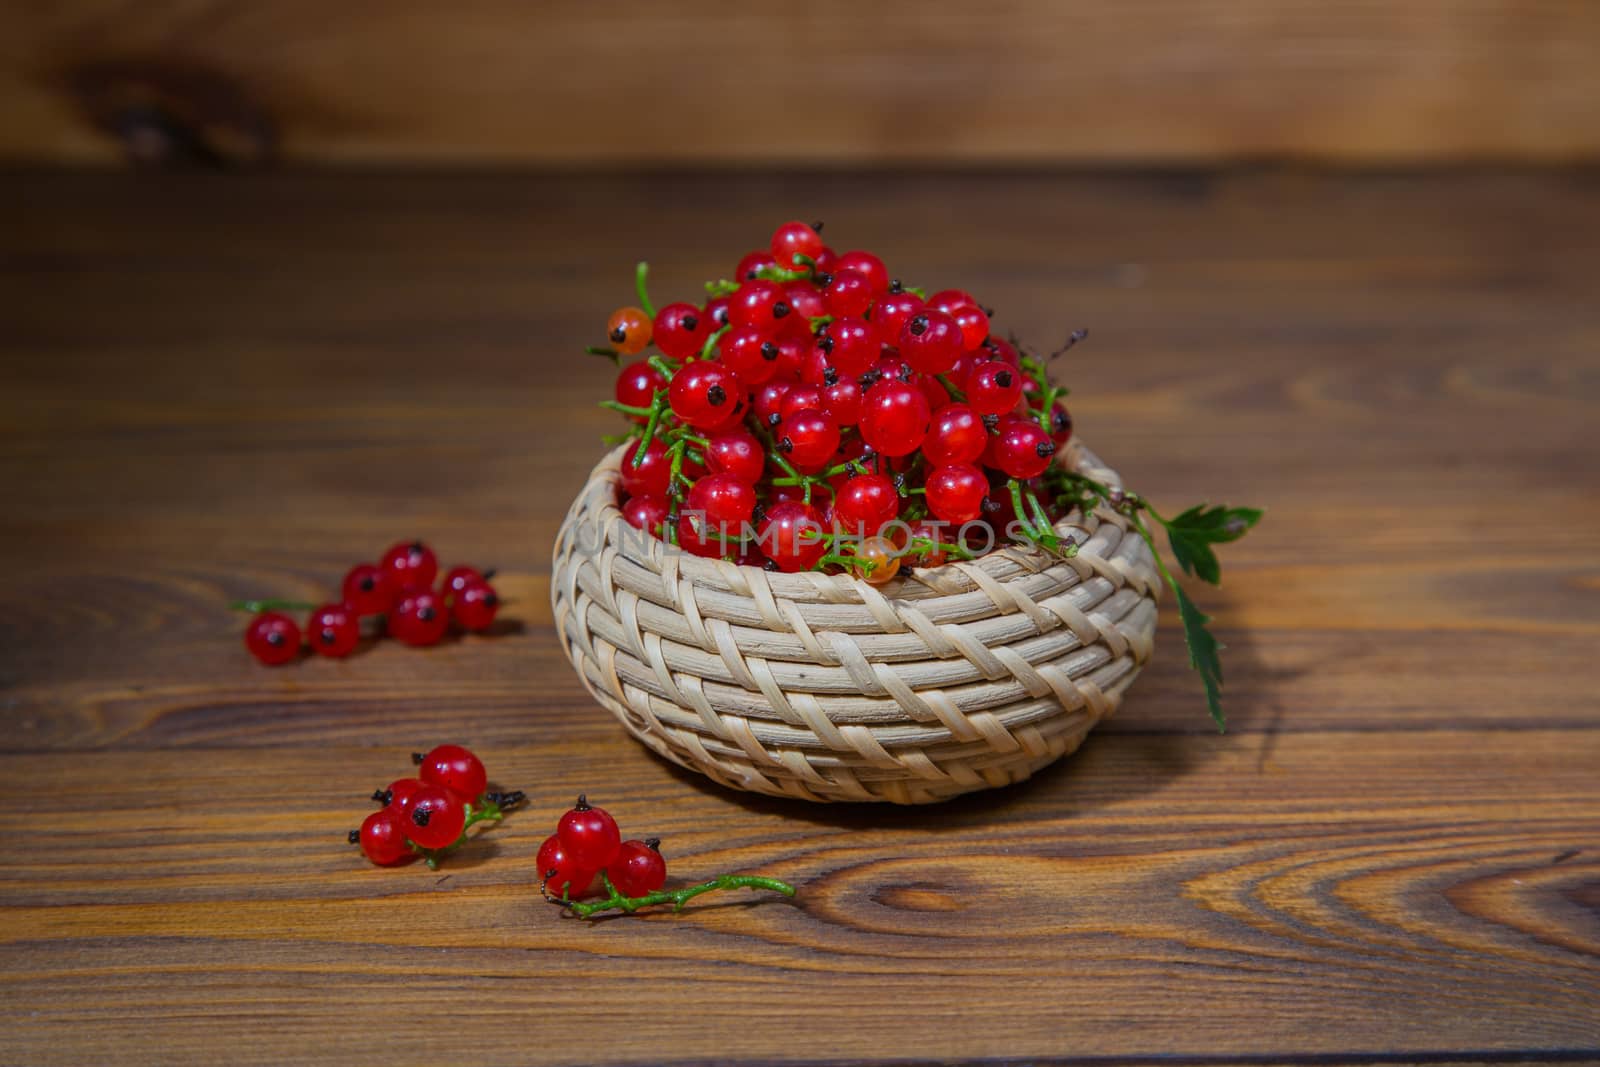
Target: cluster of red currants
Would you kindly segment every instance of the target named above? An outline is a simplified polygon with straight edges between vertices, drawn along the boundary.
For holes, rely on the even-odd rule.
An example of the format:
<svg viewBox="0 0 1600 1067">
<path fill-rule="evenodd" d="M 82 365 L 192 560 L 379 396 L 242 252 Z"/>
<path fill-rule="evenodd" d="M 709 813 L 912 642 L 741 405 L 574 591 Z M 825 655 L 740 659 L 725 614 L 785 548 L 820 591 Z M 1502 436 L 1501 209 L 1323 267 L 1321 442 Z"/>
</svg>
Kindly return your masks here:
<svg viewBox="0 0 1600 1067">
<path fill-rule="evenodd" d="M 661 889 L 666 879 L 666 863 L 659 850 L 659 839 L 622 841 L 615 821 L 605 810 L 591 806 L 581 794 L 574 807 L 560 818 L 556 833 L 544 841 L 538 853 L 537 862 L 541 885 L 546 894 L 565 899 L 577 899 L 589 892 L 602 872 L 617 892 L 626 897 L 640 897 Z"/>
<path fill-rule="evenodd" d="M 790 571 L 835 567 L 852 571 L 877 584 L 891 579 L 903 560 L 928 566 L 977 554 L 1001 540 L 1053 541 L 1049 526 L 1079 499 L 1054 457 L 1073 432 L 1062 389 L 1049 384 L 1043 362 L 990 333 L 990 314 L 970 294 L 954 289 L 928 294 L 894 280 L 880 257 L 862 250 L 837 254 L 823 243 L 819 225 L 791 222 L 778 227 L 769 246 L 740 260 L 735 280 L 709 283 L 705 304 L 673 303 L 651 314 L 643 264 L 639 265 L 640 302 L 612 313 L 607 328 L 611 347 L 590 350 L 618 356 L 641 354 L 652 342 L 660 353 L 621 368 L 610 406 L 636 424 L 621 463 L 622 510 L 628 522 L 700 555 Z"/>
<path fill-rule="evenodd" d="M 414 647 L 431 646 L 441 641 L 452 621 L 463 631 L 483 632 L 492 626 L 501 601 L 489 580 L 495 573 L 461 565 L 450 569 L 437 589 L 438 561 L 433 551 L 420 541 L 396 544 L 385 553 L 378 564 L 359 563 L 344 576 L 341 601 L 314 606 L 274 600 L 237 602 L 235 608 L 257 612 L 245 632 L 246 647 L 264 665 L 281 665 L 301 655 L 302 631 L 284 611 L 298 609 L 311 611 L 303 639 L 317 655 L 347 657 L 360 642 L 362 617 L 375 617 L 381 621 L 383 631 Z"/>
<path fill-rule="evenodd" d="M 525 799 L 521 792 L 489 792 L 485 766 L 475 754 L 460 745 L 444 744 L 412 757 L 418 768 L 417 777 L 400 778 L 371 795 L 382 806 L 348 834 L 350 843 L 359 845 L 371 863 L 390 867 L 423 855 L 432 867 L 441 854 L 464 841 L 467 828 L 479 821 L 498 821 L 505 811 Z"/>
</svg>

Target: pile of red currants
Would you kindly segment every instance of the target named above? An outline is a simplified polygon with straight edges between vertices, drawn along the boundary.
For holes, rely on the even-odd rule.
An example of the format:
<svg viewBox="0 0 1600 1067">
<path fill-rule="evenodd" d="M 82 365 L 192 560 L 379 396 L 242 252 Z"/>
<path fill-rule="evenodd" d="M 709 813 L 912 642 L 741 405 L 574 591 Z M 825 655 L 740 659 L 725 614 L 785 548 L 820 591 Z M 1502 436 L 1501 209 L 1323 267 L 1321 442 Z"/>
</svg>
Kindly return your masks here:
<svg viewBox="0 0 1600 1067">
<path fill-rule="evenodd" d="M 462 746 L 446 744 L 412 756 L 418 767 L 417 777 L 400 778 L 371 796 L 382 806 L 347 835 L 351 844 L 359 844 L 367 858 L 376 865 L 393 866 L 421 856 L 433 867 L 442 854 L 465 840 L 466 829 L 480 821 L 498 821 L 505 811 L 524 800 L 522 792 L 489 792 L 486 769 L 478 756 Z"/>
<path fill-rule="evenodd" d="M 819 225 L 789 222 L 776 229 L 768 248 L 751 252 L 738 263 L 734 281 L 709 282 L 704 304 L 674 303 L 654 312 L 645 286 L 647 265 L 638 266 L 639 307 L 619 308 L 608 321 L 609 346 L 589 350 L 615 357 L 640 355 L 652 342 L 659 352 L 621 368 L 610 407 L 634 422 L 621 463 L 622 512 L 629 523 L 695 554 L 786 571 L 842 569 L 881 585 L 905 564 L 929 566 L 978 555 L 1005 540 L 1059 547 L 1051 524 L 1086 499 L 1085 490 L 1055 458 L 1073 432 L 1062 388 L 1050 385 L 1042 360 L 991 334 L 990 312 L 969 294 L 954 288 L 933 293 L 905 286 L 870 251 L 835 252 L 824 244 Z"/>
<path fill-rule="evenodd" d="M 665 883 L 666 865 L 656 838 L 622 841 L 615 820 L 603 809 L 591 806 L 581 794 L 573 808 L 560 817 L 556 833 L 544 841 L 537 855 L 537 869 L 544 893 L 558 898 L 575 900 L 590 892 L 602 871 L 616 892 L 626 897 L 641 897 L 660 890 Z"/>
<path fill-rule="evenodd" d="M 234 604 L 235 609 L 256 612 L 244 635 L 247 649 L 261 664 L 280 665 L 300 657 L 304 642 L 317 654 L 337 658 L 349 655 L 362 639 L 361 619 L 379 619 L 380 630 L 413 647 L 433 646 L 443 638 L 452 622 L 463 631 L 484 632 L 492 626 L 501 602 L 489 580 L 495 573 L 461 565 L 450 569 L 436 589 L 438 563 L 434 552 L 420 541 L 394 544 L 377 563 L 356 564 L 344 577 L 340 602 L 315 605 L 276 600 L 241 601 Z M 286 610 L 311 611 L 304 635 Z"/>
</svg>

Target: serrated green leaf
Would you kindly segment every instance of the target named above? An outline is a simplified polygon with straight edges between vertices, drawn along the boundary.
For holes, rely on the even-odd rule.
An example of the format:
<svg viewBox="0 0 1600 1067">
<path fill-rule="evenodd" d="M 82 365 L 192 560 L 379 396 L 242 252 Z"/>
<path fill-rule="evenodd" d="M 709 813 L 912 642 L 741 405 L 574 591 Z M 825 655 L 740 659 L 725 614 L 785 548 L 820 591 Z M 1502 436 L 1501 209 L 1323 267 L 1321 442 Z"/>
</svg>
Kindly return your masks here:
<svg viewBox="0 0 1600 1067">
<path fill-rule="evenodd" d="M 1191 665 L 1201 676 L 1205 692 L 1208 709 L 1219 730 L 1225 732 L 1225 719 L 1221 704 L 1222 672 L 1219 653 L 1224 646 L 1220 645 L 1206 627 L 1212 619 L 1203 613 L 1177 584 L 1173 582 Z"/>
<path fill-rule="evenodd" d="M 1160 520 L 1167 530 L 1173 555 L 1184 573 L 1194 575 L 1211 584 L 1220 582 L 1220 565 L 1209 545 L 1235 541 L 1249 531 L 1260 519 L 1263 513 L 1261 509 L 1249 508 L 1208 507 L 1202 504 L 1191 507 L 1170 520 Z"/>
</svg>

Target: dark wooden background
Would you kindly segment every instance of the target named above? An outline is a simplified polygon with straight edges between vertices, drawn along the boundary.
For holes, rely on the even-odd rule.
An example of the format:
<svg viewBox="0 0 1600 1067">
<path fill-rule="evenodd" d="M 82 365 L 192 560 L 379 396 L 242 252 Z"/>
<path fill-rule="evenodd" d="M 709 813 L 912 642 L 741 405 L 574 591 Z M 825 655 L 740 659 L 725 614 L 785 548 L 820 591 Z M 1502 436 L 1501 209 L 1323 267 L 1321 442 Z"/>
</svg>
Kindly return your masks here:
<svg viewBox="0 0 1600 1067">
<path fill-rule="evenodd" d="M 117 159 L 120 140 L 148 154 L 154 129 L 196 138 L 226 158 L 249 163 L 276 152 L 293 163 L 570 164 L 650 161 L 693 167 L 716 163 L 962 162 L 968 165 L 1156 162 L 1201 164 L 1266 158 L 1389 164 L 1479 160 L 1559 162 L 1600 159 L 1600 5 L 1588 0 L 993 0 L 810 1 L 803 4 L 558 0 L 466 0 L 450 4 L 419 0 L 60 0 L 0 5 L 0 160 L 99 163 Z"/>
<path fill-rule="evenodd" d="M 0 176 L 0 706 L 8 732 L 0 759 L 0 1060 L 25 1063 L 546 1062 L 581 1063 L 1059 1061 L 1206 1063 L 1560 1062 L 1600 1057 L 1600 540 L 1600 183 L 1586 172 L 1343 177 L 1270 172 L 1026 176 L 135 176 L 41 173 Z M 587 697 L 558 650 L 547 605 L 548 558 L 557 521 L 600 449 L 609 368 L 578 353 L 631 291 L 629 264 L 654 259 L 658 301 L 688 295 L 788 216 L 825 218 L 836 242 L 880 249 L 908 279 L 970 287 L 1041 346 L 1085 325 L 1093 336 L 1062 366 L 1082 435 L 1166 509 L 1206 498 L 1267 506 L 1267 520 L 1224 558 L 1225 588 L 1202 596 L 1226 642 L 1232 731 L 1211 731 L 1170 617 L 1151 669 L 1083 751 L 1024 786 L 926 809 L 815 807 L 725 793 L 647 756 Z M 349 563 L 420 535 L 447 559 L 501 565 L 511 621 L 502 635 L 264 670 L 247 658 L 226 601 L 246 595 L 325 596 Z M 660 833 L 677 877 L 761 870 L 800 884 L 795 902 L 708 898 L 691 912 L 583 925 L 537 899 L 532 857 L 554 819 L 580 789 L 612 808 L 631 833 Z M 341 839 L 414 748 L 447 739 L 471 743 L 532 805 L 435 872 L 371 869 Z"/>
</svg>

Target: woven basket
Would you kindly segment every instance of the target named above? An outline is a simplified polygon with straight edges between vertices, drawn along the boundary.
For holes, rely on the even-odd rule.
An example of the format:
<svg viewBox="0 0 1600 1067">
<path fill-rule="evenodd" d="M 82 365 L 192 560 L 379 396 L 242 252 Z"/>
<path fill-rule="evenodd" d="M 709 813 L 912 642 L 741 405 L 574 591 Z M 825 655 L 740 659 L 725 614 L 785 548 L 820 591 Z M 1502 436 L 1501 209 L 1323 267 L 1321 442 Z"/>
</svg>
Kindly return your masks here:
<svg viewBox="0 0 1600 1067">
<path fill-rule="evenodd" d="M 617 505 L 620 447 L 598 464 L 564 521 L 554 551 L 552 590 L 555 623 L 569 656 L 591 693 L 652 751 L 729 787 L 808 800 L 926 803 L 1019 781 L 1077 747 L 1090 728 L 1113 711 L 1152 650 L 1159 583 L 1146 545 L 1114 513 L 1068 514 L 1055 529 L 1079 545 L 1076 557 L 1061 561 L 1029 546 L 1007 546 L 973 561 L 912 570 L 878 587 L 845 575 L 776 573 L 686 554 L 627 525 Z M 1082 472 L 1114 486 L 1121 479 L 1076 442 L 1062 458 Z"/>
</svg>

